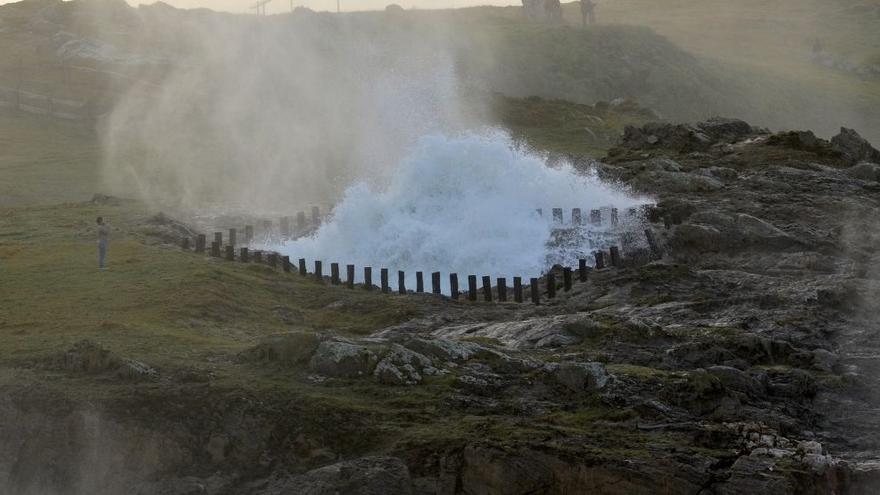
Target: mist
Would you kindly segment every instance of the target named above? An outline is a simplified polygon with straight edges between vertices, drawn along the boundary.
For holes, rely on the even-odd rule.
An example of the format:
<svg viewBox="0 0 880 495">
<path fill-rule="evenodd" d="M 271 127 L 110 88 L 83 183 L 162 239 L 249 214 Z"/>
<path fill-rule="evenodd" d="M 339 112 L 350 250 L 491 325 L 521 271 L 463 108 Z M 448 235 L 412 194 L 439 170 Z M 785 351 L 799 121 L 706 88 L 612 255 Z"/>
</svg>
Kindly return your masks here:
<svg viewBox="0 0 880 495">
<path fill-rule="evenodd" d="M 402 151 L 425 133 L 461 130 L 467 120 L 460 96 L 461 86 L 445 36 L 428 25 L 357 22 L 352 17 L 306 14 L 267 21 L 214 14 L 189 25 L 177 42 L 184 52 L 160 74 L 130 88 L 103 124 L 104 176 L 114 190 L 127 190 L 155 202 L 185 208 L 213 207 L 254 211 L 287 211 L 317 202 L 329 204 L 354 180 L 378 180 L 397 163 Z"/>
</svg>

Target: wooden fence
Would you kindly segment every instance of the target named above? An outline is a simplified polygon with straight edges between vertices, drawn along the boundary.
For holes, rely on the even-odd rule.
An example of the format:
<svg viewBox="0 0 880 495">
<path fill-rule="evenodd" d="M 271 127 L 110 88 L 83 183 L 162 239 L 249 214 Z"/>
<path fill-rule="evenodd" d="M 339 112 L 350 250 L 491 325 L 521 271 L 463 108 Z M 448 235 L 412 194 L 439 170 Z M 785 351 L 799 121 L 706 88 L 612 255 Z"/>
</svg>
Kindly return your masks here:
<svg viewBox="0 0 880 495">
<path fill-rule="evenodd" d="M 396 289 L 391 288 L 389 268 L 379 267 L 379 286 L 373 284 L 373 266 L 362 266 L 363 282 L 356 283 L 357 267 L 353 264 L 345 264 L 345 280 L 341 274 L 341 264 L 330 263 L 329 276 L 325 274 L 324 260 L 312 260 L 312 271 L 309 271 L 309 260 L 300 257 L 294 264 L 289 257 L 273 251 L 251 250 L 250 246 L 254 238 L 254 226 L 245 225 L 243 238 L 239 238 L 239 230 L 230 228 L 224 244 L 224 232 L 215 232 L 209 247 L 206 234 L 199 234 L 193 239 L 185 237 L 180 246 L 185 250 L 233 262 L 264 264 L 272 268 L 304 277 L 310 277 L 319 282 L 351 289 L 358 287 L 368 291 L 379 291 L 385 294 L 397 293 L 401 295 L 429 293 L 442 295 L 442 273 L 438 271 L 430 272 L 430 288 L 425 285 L 425 271 L 415 271 L 415 289 L 406 288 L 406 271 L 398 271 Z M 527 299 L 538 306 L 544 297 L 554 300 L 558 291 L 571 292 L 575 283 L 587 282 L 591 272 L 622 268 L 661 258 L 663 253 L 652 230 L 648 228 L 643 231 L 648 249 L 624 253 L 618 245 L 593 250 L 591 259 L 583 258 L 578 260 L 578 267 L 555 267 L 540 277 L 527 278 L 513 277 L 511 287 L 505 277 L 492 278 L 487 276 L 467 275 L 467 290 L 461 290 L 458 273 L 448 273 L 449 299 L 456 300 L 523 303 Z M 321 217 L 319 208 L 313 207 L 311 213 L 311 225 L 307 224 L 304 211 L 297 214 L 295 225 L 291 223 L 291 217 L 281 217 L 278 230 L 283 238 L 293 238 L 311 228 L 320 226 Z M 592 210 L 589 225 L 602 225 L 601 210 Z M 608 218 L 612 226 L 618 226 L 617 208 L 610 208 Z M 582 226 L 577 208 L 572 213 L 573 224 Z M 562 223 L 562 209 L 553 208 L 554 219 Z M 264 231 L 273 229 L 272 222 L 266 221 L 263 226 Z M 628 209 L 628 215 L 639 216 L 639 209 Z"/>
</svg>

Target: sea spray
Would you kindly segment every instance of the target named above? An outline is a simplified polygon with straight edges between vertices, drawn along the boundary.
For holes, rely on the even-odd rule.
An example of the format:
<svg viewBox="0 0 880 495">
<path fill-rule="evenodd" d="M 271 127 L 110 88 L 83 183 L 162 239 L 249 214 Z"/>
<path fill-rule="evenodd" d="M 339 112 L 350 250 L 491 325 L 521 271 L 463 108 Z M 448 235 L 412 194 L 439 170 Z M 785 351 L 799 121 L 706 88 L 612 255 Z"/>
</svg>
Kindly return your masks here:
<svg viewBox="0 0 880 495">
<path fill-rule="evenodd" d="M 541 157 L 516 149 L 509 137 L 499 131 L 485 134 L 467 134 L 454 137 L 431 135 L 422 138 L 382 187 L 359 182 L 348 189 L 329 220 L 312 236 L 272 247 L 292 257 L 357 265 L 356 275 L 360 281 L 363 266 L 407 271 L 407 288 L 414 289 L 415 271 L 425 272 L 426 285 L 430 282 L 429 272 L 442 271 L 443 291 L 448 292 L 448 273 L 457 273 L 462 277 L 472 274 L 496 277 L 537 276 L 545 271 L 553 225 L 548 217 L 552 207 L 592 209 L 610 205 L 623 209 L 644 202 L 600 181 L 594 173 L 580 173 L 566 164 L 553 168 L 547 167 Z M 543 217 L 535 212 L 542 207 L 546 213 Z M 396 276 L 391 276 L 392 286 L 396 286 Z"/>
</svg>

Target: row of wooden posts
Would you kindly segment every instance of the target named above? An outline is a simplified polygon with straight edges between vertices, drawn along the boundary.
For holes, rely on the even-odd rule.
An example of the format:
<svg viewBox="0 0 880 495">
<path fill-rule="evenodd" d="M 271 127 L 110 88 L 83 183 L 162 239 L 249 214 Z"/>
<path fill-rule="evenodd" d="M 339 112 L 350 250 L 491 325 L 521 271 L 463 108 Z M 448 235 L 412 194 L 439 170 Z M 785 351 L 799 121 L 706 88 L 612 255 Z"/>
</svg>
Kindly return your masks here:
<svg viewBox="0 0 880 495">
<path fill-rule="evenodd" d="M 570 224 L 576 226 L 586 225 L 580 208 L 572 208 L 570 217 L 571 221 Z M 601 209 L 591 209 L 590 213 L 589 225 L 601 226 L 603 222 Z M 552 208 L 551 212 L 553 222 L 557 224 L 564 224 L 564 210 L 561 208 Z M 619 225 L 619 210 L 616 208 L 610 208 L 610 222 L 613 228 Z M 637 208 L 629 208 L 628 213 L 632 216 L 637 215 Z M 543 216 L 543 209 L 538 208 L 536 211 L 539 216 Z"/>
<path fill-rule="evenodd" d="M 284 272 L 291 273 L 294 269 L 289 257 L 273 252 L 252 251 L 247 247 L 239 247 L 238 260 L 242 262 L 264 263 L 263 254 L 266 262 L 271 267 L 276 268 L 280 265 Z M 235 229 L 230 229 L 230 243 L 225 245 L 225 253 L 221 253 L 222 243 L 222 233 L 215 233 L 215 239 L 211 244 L 210 255 L 217 258 L 224 257 L 229 261 L 236 261 L 235 240 Z M 617 246 L 612 246 L 607 253 L 601 250 L 595 252 L 595 269 L 600 270 L 610 266 L 619 267 L 623 266 L 620 250 Z M 495 280 L 495 297 L 500 302 L 508 301 L 507 278 L 500 277 Z M 477 275 L 469 275 L 467 279 L 467 299 L 474 302 L 478 299 Z M 530 302 L 540 305 L 541 297 L 539 286 L 539 278 L 529 278 Z M 489 302 L 493 301 L 493 286 L 491 276 L 481 277 L 483 300 Z M 522 277 L 514 277 L 512 289 L 513 301 L 521 304 L 524 300 Z M 461 297 L 458 274 L 450 273 L 449 277 L 450 295 L 453 300 L 457 300 Z M 548 298 L 555 298 L 557 289 L 556 274 L 551 271 L 545 275 Z M 330 263 L 330 284 L 335 285 L 343 285 L 339 263 Z M 562 270 L 563 280 L 563 290 L 567 292 L 572 289 L 574 270 L 567 267 Z M 389 282 L 389 270 L 383 267 L 380 271 L 380 290 L 384 293 L 392 292 Z M 431 293 L 441 294 L 441 272 L 432 272 L 431 277 Z M 586 259 L 580 259 L 577 274 L 578 280 L 585 282 L 590 269 Z M 352 290 L 355 285 L 355 265 L 349 263 L 346 267 L 346 286 Z M 373 290 L 372 277 L 372 267 L 363 267 L 364 286 L 365 290 Z M 195 253 L 205 253 L 207 237 L 203 234 L 199 234 L 195 241 Z M 323 262 L 315 259 L 313 275 L 318 281 L 324 282 Z M 398 294 L 407 294 L 405 271 L 398 271 Z M 419 270 L 416 274 L 416 293 L 425 293 L 424 273 Z M 649 228 L 645 233 L 654 256 L 658 255 L 658 249 L 652 232 Z M 308 277 L 307 260 L 301 257 L 296 268 L 299 274 Z M 183 250 L 190 250 L 190 238 L 183 238 L 182 245 Z"/>
<path fill-rule="evenodd" d="M 293 237 L 295 232 L 303 233 L 310 227 L 317 228 L 321 222 L 320 208 L 314 205 L 311 209 L 311 224 L 308 223 L 306 213 L 302 211 L 297 212 L 294 231 L 293 217 L 285 216 L 280 218 L 278 223 L 280 236 L 285 239 Z M 572 208 L 570 216 L 570 225 L 577 226 L 588 225 L 603 226 L 603 217 L 601 209 L 590 209 L 589 223 L 585 223 L 581 208 Z M 564 208 L 551 208 L 553 224 L 565 224 Z M 610 208 L 610 223 L 611 227 L 617 227 L 620 222 L 619 212 L 618 208 Z M 245 237 L 244 244 L 250 244 L 254 237 L 254 231 L 253 226 L 246 226 L 244 233 Z M 266 233 L 272 230 L 274 223 L 270 220 L 263 220 L 263 229 Z M 627 214 L 633 217 L 639 216 L 639 208 L 632 207 L 627 209 Z M 234 245 L 236 244 L 236 229 L 229 229 L 230 242 Z M 543 216 L 543 209 L 535 209 L 539 216 Z M 222 234 L 215 233 L 215 240 Z"/>
</svg>

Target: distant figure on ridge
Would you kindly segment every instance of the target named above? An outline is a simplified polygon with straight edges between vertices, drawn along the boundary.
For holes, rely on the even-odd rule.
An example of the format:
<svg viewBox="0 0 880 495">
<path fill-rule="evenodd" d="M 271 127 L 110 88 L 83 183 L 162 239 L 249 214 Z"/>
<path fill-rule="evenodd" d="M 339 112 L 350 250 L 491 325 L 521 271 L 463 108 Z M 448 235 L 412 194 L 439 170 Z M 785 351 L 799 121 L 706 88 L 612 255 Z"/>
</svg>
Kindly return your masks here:
<svg viewBox="0 0 880 495">
<path fill-rule="evenodd" d="M 584 28 L 589 24 L 595 24 L 595 4 L 593 0 L 580 0 L 580 5 L 582 17 L 582 21 Z"/>
<path fill-rule="evenodd" d="M 97 226 L 98 248 L 98 262 L 99 270 L 103 270 L 105 266 L 105 261 L 109 240 L 110 229 L 108 225 L 104 223 L 103 218 L 99 216 L 96 220 Z"/>
</svg>

